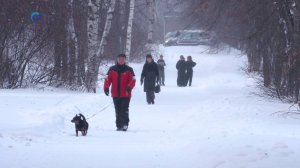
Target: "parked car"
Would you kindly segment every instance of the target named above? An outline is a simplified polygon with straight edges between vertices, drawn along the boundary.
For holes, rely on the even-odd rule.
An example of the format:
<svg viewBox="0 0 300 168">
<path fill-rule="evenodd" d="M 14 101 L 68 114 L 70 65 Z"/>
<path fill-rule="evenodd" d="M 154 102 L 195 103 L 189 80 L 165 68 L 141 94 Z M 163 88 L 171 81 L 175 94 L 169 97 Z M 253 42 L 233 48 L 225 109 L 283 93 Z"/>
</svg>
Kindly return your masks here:
<svg viewBox="0 0 300 168">
<path fill-rule="evenodd" d="M 213 41 L 213 37 L 210 33 L 203 31 L 201 32 L 188 32 L 182 33 L 182 35 L 178 38 L 177 43 L 177 45 L 211 45 Z"/>
<path fill-rule="evenodd" d="M 177 32 L 170 32 L 166 34 L 165 39 L 164 46 L 172 46 L 177 45 L 177 41 L 179 36 L 180 36 L 181 32 L 179 31 L 175 31 Z"/>
<path fill-rule="evenodd" d="M 213 32 L 209 32 L 201 30 L 182 30 L 184 31 L 169 32 L 165 37 L 166 40 L 165 41 L 164 46 L 185 45 L 211 45 L 216 42 L 216 36 Z"/>
</svg>

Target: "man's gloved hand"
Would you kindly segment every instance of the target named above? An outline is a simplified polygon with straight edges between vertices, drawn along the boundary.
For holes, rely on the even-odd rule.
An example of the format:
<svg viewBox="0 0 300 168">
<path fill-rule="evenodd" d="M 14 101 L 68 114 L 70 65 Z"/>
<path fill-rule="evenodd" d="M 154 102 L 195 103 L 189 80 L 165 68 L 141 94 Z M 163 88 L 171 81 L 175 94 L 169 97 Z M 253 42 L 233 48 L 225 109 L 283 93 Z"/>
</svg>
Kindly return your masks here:
<svg viewBox="0 0 300 168">
<path fill-rule="evenodd" d="M 143 80 L 139 81 L 141 82 L 141 85 L 143 85 Z"/>
<path fill-rule="evenodd" d="M 104 92 L 106 96 L 109 96 L 109 89 L 104 89 Z"/>
<path fill-rule="evenodd" d="M 131 93 L 132 89 L 130 87 L 126 87 L 128 88 L 126 89 L 128 93 Z"/>
</svg>

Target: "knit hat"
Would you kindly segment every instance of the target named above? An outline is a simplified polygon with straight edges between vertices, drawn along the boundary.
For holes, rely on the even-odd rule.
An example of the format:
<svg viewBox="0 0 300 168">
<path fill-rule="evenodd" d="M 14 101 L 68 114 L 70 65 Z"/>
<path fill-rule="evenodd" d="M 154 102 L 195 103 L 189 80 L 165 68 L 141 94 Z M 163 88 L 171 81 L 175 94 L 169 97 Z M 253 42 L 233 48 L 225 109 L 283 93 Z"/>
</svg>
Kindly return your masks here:
<svg viewBox="0 0 300 168">
<path fill-rule="evenodd" d="M 124 54 L 120 54 L 116 57 L 120 58 L 118 57 L 122 57 L 126 58 L 126 55 Z"/>
</svg>

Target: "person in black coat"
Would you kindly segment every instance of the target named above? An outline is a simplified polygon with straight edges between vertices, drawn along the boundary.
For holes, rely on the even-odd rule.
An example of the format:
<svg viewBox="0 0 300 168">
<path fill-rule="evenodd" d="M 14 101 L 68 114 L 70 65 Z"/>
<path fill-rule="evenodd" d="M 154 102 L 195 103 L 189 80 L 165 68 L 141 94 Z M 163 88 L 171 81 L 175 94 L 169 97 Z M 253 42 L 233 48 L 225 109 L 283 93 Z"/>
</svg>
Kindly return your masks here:
<svg viewBox="0 0 300 168">
<path fill-rule="evenodd" d="M 177 71 L 178 69 L 177 85 L 177 86 L 182 87 L 186 86 L 186 62 L 184 56 L 182 56 L 181 54 L 180 59 L 177 63 L 176 66 Z"/>
<path fill-rule="evenodd" d="M 154 92 L 155 90 L 156 83 L 158 83 L 159 75 L 158 67 L 156 63 L 154 62 L 152 57 L 151 55 L 147 55 L 145 64 L 144 64 L 141 76 L 141 85 L 144 84 L 144 92 L 146 92 L 146 99 L 148 104 L 154 104 L 155 94 Z"/>
<path fill-rule="evenodd" d="M 186 76 L 186 86 L 188 83 L 190 87 L 192 83 L 193 73 L 193 67 L 197 66 L 195 65 L 197 64 L 193 61 L 191 56 L 189 56 L 187 57 L 186 66 L 187 71 Z"/>
</svg>

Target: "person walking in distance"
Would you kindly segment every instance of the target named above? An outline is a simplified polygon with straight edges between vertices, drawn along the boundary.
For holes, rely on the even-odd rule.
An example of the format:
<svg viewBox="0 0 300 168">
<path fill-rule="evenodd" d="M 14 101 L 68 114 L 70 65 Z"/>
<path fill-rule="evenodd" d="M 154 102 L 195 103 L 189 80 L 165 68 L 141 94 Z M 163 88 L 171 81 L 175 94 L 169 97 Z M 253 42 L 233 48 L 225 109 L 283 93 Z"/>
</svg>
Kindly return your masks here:
<svg viewBox="0 0 300 168">
<path fill-rule="evenodd" d="M 186 63 L 185 59 L 183 55 L 182 56 L 181 54 L 180 59 L 177 63 L 176 66 L 177 71 L 178 69 L 177 85 L 178 87 L 182 87 L 186 86 Z"/>
<path fill-rule="evenodd" d="M 186 74 L 186 85 L 188 84 L 190 87 L 192 83 L 193 73 L 193 69 L 196 65 L 197 64 L 193 61 L 191 56 L 189 56 L 187 57 L 186 66 L 187 71 Z"/>
<path fill-rule="evenodd" d="M 115 109 L 116 117 L 116 123 L 117 131 L 127 131 L 129 123 L 129 107 L 131 96 L 132 89 L 134 88 L 136 82 L 135 77 L 135 75 L 133 69 L 127 65 L 126 64 L 126 58 L 125 54 L 120 54 L 117 58 L 117 64 L 109 68 L 104 84 L 104 92 L 108 97 L 109 95 L 109 89 L 111 85 L 111 95 L 113 99 Z"/>
<path fill-rule="evenodd" d="M 144 92 L 146 92 L 146 99 L 148 104 L 154 104 L 155 94 L 154 92 L 155 90 L 156 83 L 158 83 L 159 74 L 157 65 L 153 60 L 152 56 L 151 55 L 147 55 L 145 64 L 144 64 L 141 76 L 141 85 L 145 84 L 144 85 Z"/>
<path fill-rule="evenodd" d="M 159 83 L 161 86 L 165 86 L 165 68 L 166 64 L 163 58 L 163 55 L 160 55 L 160 58 L 157 62 L 159 73 Z"/>
</svg>

